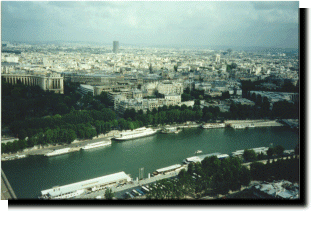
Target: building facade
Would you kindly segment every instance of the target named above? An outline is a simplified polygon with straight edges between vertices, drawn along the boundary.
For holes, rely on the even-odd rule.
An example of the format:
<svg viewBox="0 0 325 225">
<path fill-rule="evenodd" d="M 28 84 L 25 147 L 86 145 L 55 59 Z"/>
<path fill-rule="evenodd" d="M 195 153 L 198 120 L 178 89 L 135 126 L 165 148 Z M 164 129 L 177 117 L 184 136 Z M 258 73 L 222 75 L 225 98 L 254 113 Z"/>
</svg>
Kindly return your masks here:
<svg viewBox="0 0 325 225">
<path fill-rule="evenodd" d="M 21 83 L 30 86 L 39 86 L 45 91 L 52 91 L 59 94 L 63 94 L 64 92 L 64 87 L 63 78 L 60 74 L 56 74 L 55 73 L 51 74 L 21 74 L 2 74 L 2 78 L 7 82 L 11 84 L 16 84 L 20 82 Z"/>
<path fill-rule="evenodd" d="M 114 53 L 118 53 L 119 49 L 119 42 L 117 41 L 113 41 L 113 51 Z"/>
</svg>

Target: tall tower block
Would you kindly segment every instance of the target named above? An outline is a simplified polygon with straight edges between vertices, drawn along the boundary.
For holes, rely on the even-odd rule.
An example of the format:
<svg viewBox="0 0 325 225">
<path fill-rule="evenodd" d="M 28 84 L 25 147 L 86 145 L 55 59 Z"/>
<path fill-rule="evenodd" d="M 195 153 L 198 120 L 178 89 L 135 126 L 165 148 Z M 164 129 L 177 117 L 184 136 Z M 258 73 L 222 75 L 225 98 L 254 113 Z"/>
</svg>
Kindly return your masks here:
<svg viewBox="0 0 325 225">
<path fill-rule="evenodd" d="M 113 51 L 114 53 L 118 53 L 119 47 L 119 42 L 117 41 L 113 41 Z"/>
</svg>

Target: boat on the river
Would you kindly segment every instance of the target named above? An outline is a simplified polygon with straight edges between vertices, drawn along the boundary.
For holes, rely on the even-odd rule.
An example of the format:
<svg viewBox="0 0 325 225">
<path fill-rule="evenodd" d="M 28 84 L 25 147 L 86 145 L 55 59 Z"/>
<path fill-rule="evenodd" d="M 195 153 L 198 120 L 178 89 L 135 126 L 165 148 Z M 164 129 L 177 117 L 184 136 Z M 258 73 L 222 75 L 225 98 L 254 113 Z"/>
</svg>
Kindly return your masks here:
<svg viewBox="0 0 325 225">
<path fill-rule="evenodd" d="M 233 123 L 232 128 L 237 129 L 244 129 L 247 127 L 241 124 L 234 124 Z"/>
<path fill-rule="evenodd" d="M 67 148 L 66 148 L 55 150 L 49 153 L 44 154 L 44 156 L 51 157 L 51 156 L 55 156 L 69 153 L 71 148 L 69 147 Z"/>
<path fill-rule="evenodd" d="M 149 136 L 157 133 L 158 130 L 155 130 L 151 128 L 142 127 L 134 130 L 129 130 L 121 132 L 119 135 L 114 136 L 114 140 L 121 141 L 129 140 L 144 137 Z"/>
<path fill-rule="evenodd" d="M 208 123 L 203 125 L 202 124 L 202 128 L 206 129 L 217 128 L 224 128 L 225 126 L 225 124 L 223 123 Z"/>
<path fill-rule="evenodd" d="M 88 144 L 81 149 L 85 150 L 89 150 L 92 149 L 106 146 L 111 145 L 112 141 L 111 143 L 111 140 L 106 140 L 108 141 L 103 141 L 94 143 Z"/>
<path fill-rule="evenodd" d="M 178 127 L 170 127 L 166 126 L 168 127 L 163 128 L 161 132 L 162 133 L 168 134 L 172 133 L 176 133 L 176 134 L 180 132 L 182 130 L 177 128 Z"/>
<path fill-rule="evenodd" d="M 198 150 L 194 153 L 197 154 L 202 153 L 202 150 Z"/>
</svg>

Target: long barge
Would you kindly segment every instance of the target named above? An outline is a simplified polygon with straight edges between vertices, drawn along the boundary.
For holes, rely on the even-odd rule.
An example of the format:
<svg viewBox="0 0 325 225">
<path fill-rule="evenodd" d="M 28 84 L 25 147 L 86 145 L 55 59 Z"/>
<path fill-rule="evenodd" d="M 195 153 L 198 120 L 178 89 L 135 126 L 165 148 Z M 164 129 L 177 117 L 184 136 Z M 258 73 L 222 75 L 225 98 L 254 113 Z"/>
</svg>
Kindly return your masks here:
<svg viewBox="0 0 325 225">
<path fill-rule="evenodd" d="M 49 157 L 54 156 L 61 155 L 69 153 L 71 148 L 69 147 L 67 148 L 66 148 L 55 150 L 49 153 L 45 154 L 44 155 L 44 156 Z"/>
<path fill-rule="evenodd" d="M 217 128 L 225 128 L 225 124 L 223 123 L 210 123 L 202 125 L 202 128 L 206 129 Z"/>
<path fill-rule="evenodd" d="M 119 141 L 123 141 L 130 140 L 143 137 L 150 136 L 156 134 L 158 130 L 155 130 L 151 128 L 142 127 L 134 130 L 129 130 L 121 132 L 119 135 L 113 137 L 115 138 L 112 139 Z"/>
<path fill-rule="evenodd" d="M 94 143 L 88 144 L 81 149 L 86 150 L 88 150 L 96 148 L 98 148 L 110 145 L 112 144 L 112 141 L 110 140 L 106 140 L 108 141 L 103 141 Z"/>
</svg>

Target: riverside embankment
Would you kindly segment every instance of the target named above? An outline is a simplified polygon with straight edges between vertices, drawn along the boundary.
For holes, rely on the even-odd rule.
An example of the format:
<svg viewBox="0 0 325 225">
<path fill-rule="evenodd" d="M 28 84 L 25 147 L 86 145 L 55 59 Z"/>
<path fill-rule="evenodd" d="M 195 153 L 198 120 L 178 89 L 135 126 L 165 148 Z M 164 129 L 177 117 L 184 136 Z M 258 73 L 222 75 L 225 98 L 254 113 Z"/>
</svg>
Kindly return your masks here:
<svg viewBox="0 0 325 225">
<path fill-rule="evenodd" d="M 113 130 L 108 133 L 97 136 L 90 140 L 76 140 L 70 144 L 56 145 L 48 145 L 44 146 L 38 145 L 31 148 L 25 149 L 16 153 L 7 154 L 5 153 L 1 155 L 1 161 L 14 160 L 19 159 L 33 155 L 43 155 L 52 151 L 63 148 L 70 147 L 72 151 L 78 151 L 82 147 L 90 143 L 92 143 L 105 140 L 109 138 L 109 139 L 122 132 L 117 130 Z M 255 127 L 273 127 L 282 126 L 284 125 L 274 120 L 227 120 L 223 122 L 228 126 L 235 125 L 242 125 L 246 126 L 253 123 Z M 201 123 L 186 123 L 182 124 L 174 124 L 174 126 L 185 129 L 188 128 L 196 128 L 201 126 Z"/>
<path fill-rule="evenodd" d="M 2 161 L 13 160 L 22 158 L 22 156 L 43 155 L 47 153 L 54 151 L 52 150 L 57 150 L 63 148 L 69 147 L 71 148 L 71 152 L 75 151 L 79 151 L 82 147 L 88 144 L 113 138 L 114 136 L 119 134 L 121 132 L 117 130 L 113 130 L 108 133 L 99 135 L 97 138 L 97 136 L 90 140 L 76 140 L 71 143 L 72 144 L 67 144 L 59 145 L 61 144 L 53 145 L 48 145 L 44 146 L 40 145 L 35 146 L 32 148 L 28 148 L 23 150 L 16 153 L 6 154 L 5 153 L 1 155 L 1 159 Z"/>
<path fill-rule="evenodd" d="M 202 154 L 208 154 L 218 152 L 229 155 L 233 152 L 239 149 L 249 149 L 263 146 L 280 145 L 287 149 L 293 149 L 297 144 L 299 140 L 298 133 L 287 127 L 281 127 L 263 127 L 248 129 L 240 129 L 238 130 L 230 128 L 220 129 L 207 129 L 197 128 L 185 129 L 181 132 L 177 134 L 163 134 L 159 133 L 155 135 L 133 140 L 121 142 L 112 141 L 112 145 L 90 151 L 80 151 L 67 154 L 50 157 L 44 157 L 40 155 L 36 155 L 17 160 L 2 161 L 2 168 L 18 198 L 37 198 L 42 190 L 73 183 L 123 171 L 135 178 L 139 176 L 139 168 L 144 168 L 143 175 L 154 172 L 158 168 L 162 168 L 182 162 L 186 158 L 193 156 L 197 150 L 202 150 Z"/>
</svg>

